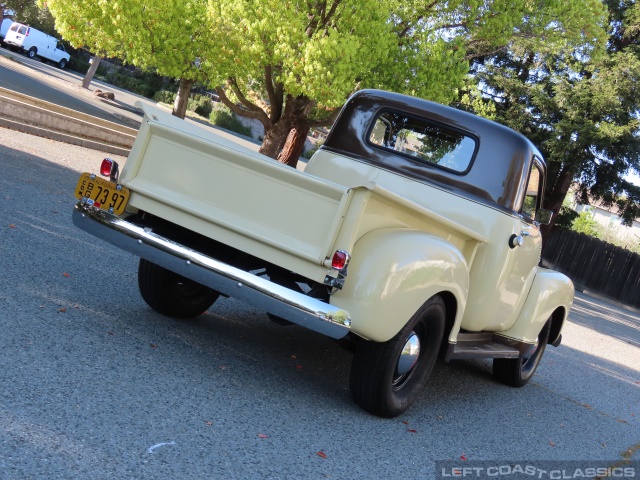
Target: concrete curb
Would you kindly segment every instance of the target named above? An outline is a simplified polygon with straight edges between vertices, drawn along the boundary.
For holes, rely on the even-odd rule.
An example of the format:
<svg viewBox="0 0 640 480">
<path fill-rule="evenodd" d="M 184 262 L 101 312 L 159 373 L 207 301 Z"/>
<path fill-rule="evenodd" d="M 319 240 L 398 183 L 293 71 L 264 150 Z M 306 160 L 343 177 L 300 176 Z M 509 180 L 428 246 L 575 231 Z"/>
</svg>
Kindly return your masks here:
<svg viewBox="0 0 640 480">
<path fill-rule="evenodd" d="M 120 155 L 127 156 L 137 133 L 136 129 L 105 120 L 0 87 L 0 122 L 4 127 L 40 136 Z"/>
<path fill-rule="evenodd" d="M 0 126 L 5 128 L 62 142 L 76 145 L 88 148 L 127 157 L 131 149 L 125 148 L 120 148 L 115 146 L 97 142 L 89 139 L 77 137 L 59 132 L 54 131 L 32 125 L 24 124 L 0 117 Z"/>
</svg>

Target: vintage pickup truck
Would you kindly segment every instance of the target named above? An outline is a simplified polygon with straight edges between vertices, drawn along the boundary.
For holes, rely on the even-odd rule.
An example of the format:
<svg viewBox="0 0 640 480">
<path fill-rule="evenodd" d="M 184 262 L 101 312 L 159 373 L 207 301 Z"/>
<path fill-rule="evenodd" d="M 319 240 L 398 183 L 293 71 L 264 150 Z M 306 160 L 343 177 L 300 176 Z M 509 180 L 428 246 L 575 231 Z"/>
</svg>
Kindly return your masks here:
<svg viewBox="0 0 640 480">
<path fill-rule="evenodd" d="M 264 310 L 276 322 L 297 324 L 337 339 L 345 337 L 354 350 L 349 387 L 355 403 L 378 416 L 393 417 L 405 411 L 417 399 L 437 359 L 491 358 L 495 377 L 506 385 L 521 386 L 531 379 L 547 344 L 557 345 L 575 293 L 571 281 L 562 274 L 539 267 L 541 244 L 540 224 L 549 221 L 551 213 L 541 209 L 546 170 L 541 154 L 525 137 L 505 127 L 468 113 L 419 99 L 383 91 L 364 90 L 349 98 L 323 146 L 314 154 L 304 171 L 295 170 L 155 108 L 142 105 L 146 116 L 122 172 L 116 163 L 106 158 L 99 170 L 109 181 L 88 172 L 81 176 L 75 193 L 79 200 L 73 215 L 75 226 L 141 257 L 138 270 L 139 291 L 148 305 L 164 315 L 182 318 L 197 316 L 208 309 L 220 295 L 236 298 Z"/>
</svg>

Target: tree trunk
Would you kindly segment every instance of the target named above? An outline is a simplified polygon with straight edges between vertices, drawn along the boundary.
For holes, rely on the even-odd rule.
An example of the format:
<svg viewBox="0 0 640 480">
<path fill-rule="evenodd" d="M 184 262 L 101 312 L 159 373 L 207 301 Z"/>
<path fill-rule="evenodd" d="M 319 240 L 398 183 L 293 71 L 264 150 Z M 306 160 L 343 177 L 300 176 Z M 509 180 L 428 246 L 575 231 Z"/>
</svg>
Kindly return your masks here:
<svg viewBox="0 0 640 480">
<path fill-rule="evenodd" d="M 308 125 L 302 125 L 300 126 L 294 126 L 290 131 L 288 135 L 283 148 L 277 158 L 279 162 L 297 169 L 297 164 L 300 156 L 303 152 L 305 143 L 310 129 Z"/>
<path fill-rule="evenodd" d="M 179 84 L 179 88 L 175 100 L 172 112 L 172 115 L 184 119 L 186 114 L 187 106 L 192 86 L 196 82 L 193 80 L 188 80 L 180 77 Z"/>
<path fill-rule="evenodd" d="M 554 216 L 551 223 L 548 225 L 543 225 L 541 229 L 543 238 L 547 238 L 553 229 L 554 225 L 554 220 L 560 211 L 561 207 L 573 180 L 573 173 L 567 168 L 564 165 L 559 173 L 555 183 L 550 191 L 546 192 L 544 206 L 544 208 L 554 211 Z"/>
<path fill-rule="evenodd" d="M 95 55 L 92 60 L 90 67 L 85 76 L 82 83 L 82 88 L 88 89 L 91 82 L 96 72 L 102 58 L 98 55 Z"/>
<path fill-rule="evenodd" d="M 259 152 L 276 160 L 287 138 L 288 133 L 291 128 L 290 123 L 282 119 L 275 123 L 271 128 L 265 129 L 265 133 L 262 145 L 259 150 Z"/>
<path fill-rule="evenodd" d="M 313 103 L 310 99 L 304 96 L 299 96 L 295 97 L 287 95 L 285 104 L 281 117 L 269 128 L 265 128 L 265 134 L 263 142 L 259 152 L 289 165 L 294 161 L 292 156 L 298 149 L 304 147 L 304 140 L 301 147 L 297 145 L 299 133 L 291 135 L 292 129 L 297 129 L 305 139 L 309 129 L 308 126 L 309 116 Z M 280 153 L 283 148 L 292 152 L 286 153 L 283 160 L 279 157 Z M 286 144 L 291 140 L 297 143 L 290 146 Z M 297 156 L 295 160 L 297 163 Z M 302 151 L 301 149 L 298 156 Z"/>
</svg>

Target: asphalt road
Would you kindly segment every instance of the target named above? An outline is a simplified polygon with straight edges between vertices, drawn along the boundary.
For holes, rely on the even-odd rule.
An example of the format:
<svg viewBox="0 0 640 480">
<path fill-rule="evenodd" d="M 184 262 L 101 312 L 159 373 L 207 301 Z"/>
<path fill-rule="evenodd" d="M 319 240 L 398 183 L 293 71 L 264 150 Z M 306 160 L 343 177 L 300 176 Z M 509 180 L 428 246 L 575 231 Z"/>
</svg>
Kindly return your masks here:
<svg viewBox="0 0 640 480">
<path fill-rule="evenodd" d="M 93 96 L 92 92 L 81 88 L 82 76 L 74 72 L 60 69 L 53 65 L 37 59 L 32 60 L 23 55 L 0 47 L 0 86 L 12 90 L 100 118 L 123 125 L 133 127 L 139 126 L 142 117 L 142 113 L 136 113 L 104 103 L 100 99 Z M 148 100 L 131 94 L 118 91 L 118 99 L 125 102 L 124 106 L 129 107 L 138 99 L 152 103 Z M 114 89 L 97 82 L 92 82 L 92 89 L 99 88 L 112 91 Z"/>
<path fill-rule="evenodd" d="M 476 460 L 597 460 L 609 466 L 623 460 L 624 454 L 640 460 L 640 315 L 579 293 L 560 347 L 548 349 L 533 382 L 520 390 L 502 386 L 492 379 L 489 361 L 460 361 L 438 364 L 428 386 L 414 407 L 397 419 L 387 420 L 368 415 L 351 402 L 348 391 L 349 353 L 328 339 L 296 326 L 281 327 L 271 323 L 264 313 L 229 299 L 220 300 L 204 315 L 194 321 L 174 321 L 149 309 L 137 294 L 137 259 L 76 229 L 69 218 L 75 201 L 72 194 L 79 171 L 97 169 L 102 153 L 0 128 L 0 479 L 323 479 L 433 479 L 435 460 L 453 460 L 462 464 Z"/>
</svg>

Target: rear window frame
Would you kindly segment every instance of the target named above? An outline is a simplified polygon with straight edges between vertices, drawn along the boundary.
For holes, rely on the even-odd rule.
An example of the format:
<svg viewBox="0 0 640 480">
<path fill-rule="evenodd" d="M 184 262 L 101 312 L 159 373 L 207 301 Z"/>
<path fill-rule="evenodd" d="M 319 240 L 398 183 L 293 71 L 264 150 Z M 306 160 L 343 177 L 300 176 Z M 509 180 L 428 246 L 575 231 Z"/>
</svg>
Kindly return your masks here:
<svg viewBox="0 0 640 480">
<path fill-rule="evenodd" d="M 478 136 L 465 130 L 451 126 L 451 125 L 436 121 L 430 118 L 411 114 L 390 108 L 384 108 L 377 111 L 366 131 L 365 142 L 370 147 L 400 156 L 406 159 L 460 176 L 466 175 L 471 169 L 476 158 L 479 148 L 480 140 Z M 424 159 L 419 156 L 408 154 L 401 151 L 386 147 L 378 144 L 371 141 L 371 135 L 377 123 L 385 113 L 396 115 L 426 126 L 432 126 L 444 130 L 444 133 L 456 134 L 471 139 L 474 143 L 474 148 L 469 160 L 468 164 L 465 170 L 456 170 Z"/>
</svg>

